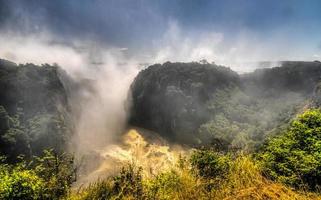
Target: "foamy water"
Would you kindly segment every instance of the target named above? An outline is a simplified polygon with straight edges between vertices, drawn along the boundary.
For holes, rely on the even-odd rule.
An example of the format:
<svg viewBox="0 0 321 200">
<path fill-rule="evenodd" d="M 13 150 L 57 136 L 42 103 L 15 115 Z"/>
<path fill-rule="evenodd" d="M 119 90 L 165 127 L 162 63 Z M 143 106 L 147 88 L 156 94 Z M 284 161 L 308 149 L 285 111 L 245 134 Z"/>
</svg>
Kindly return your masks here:
<svg viewBox="0 0 321 200">
<path fill-rule="evenodd" d="M 168 142 L 153 132 L 142 129 L 131 128 L 123 135 L 119 144 L 108 145 L 104 148 L 100 149 L 95 152 L 98 156 L 99 163 L 95 169 L 87 174 L 82 176 L 75 185 L 80 185 L 87 184 L 96 180 L 103 179 L 116 173 L 121 169 L 121 167 L 129 163 L 133 164 L 138 167 L 142 167 L 144 176 L 151 176 L 163 171 L 176 167 L 180 156 L 186 156 L 189 152 L 179 145 L 168 144 Z"/>
</svg>

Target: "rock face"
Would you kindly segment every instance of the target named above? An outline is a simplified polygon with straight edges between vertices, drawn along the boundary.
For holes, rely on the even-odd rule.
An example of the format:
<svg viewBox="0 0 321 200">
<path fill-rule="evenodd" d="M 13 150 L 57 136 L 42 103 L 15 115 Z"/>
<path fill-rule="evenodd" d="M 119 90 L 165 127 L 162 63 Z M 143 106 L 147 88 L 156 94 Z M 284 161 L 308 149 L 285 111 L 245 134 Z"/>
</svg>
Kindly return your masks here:
<svg viewBox="0 0 321 200">
<path fill-rule="evenodd" d="M 68 112 L 69 106 L 66 92 L 64 87 L 59 78 L 59 67 L 47 65 L 37 66 L 32 64 L 18 65 L 8 61 L 0 60 L 0 153 L 4 154 L 10 157 L 14 157 L 21 153 L 28 155 L 26 156 L 36 155 L 46 148 L 53 148 L 59 151 L 66 145 L 67 139 L 70 135 L 71 128 L 68 124 L 69 119 Z"/>
<path fill-rule="evenodd" d="M 138 74 L 131 87 L 132 101 L 130 124 L 155 131 L 172 140 L 192 144 L 203 144 L 216 139 L 226 142 L 231 146 L 244 146 L 244 140 L 258 142 L 269 132 L 281 124 L 285 123 L 293 116 L 306 100 L 316 96 L 315 89 L 320 80 L 321 74 L 321 64 L 317 62 L 283 62 L 281 67 L 261 69 L 249 74 L 239 75 L 228 68 L 206 63 L 173 63 L 167 62 L 162 65 L 158 64 L 149 67 Z"/>
</svg>

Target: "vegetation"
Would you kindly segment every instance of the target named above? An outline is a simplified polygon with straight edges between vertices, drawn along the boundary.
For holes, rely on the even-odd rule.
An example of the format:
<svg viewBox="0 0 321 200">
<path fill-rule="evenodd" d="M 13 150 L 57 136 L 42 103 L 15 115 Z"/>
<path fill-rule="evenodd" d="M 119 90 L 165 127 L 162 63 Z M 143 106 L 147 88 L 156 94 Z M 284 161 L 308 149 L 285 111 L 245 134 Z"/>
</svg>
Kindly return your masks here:
<svg viewBox="0 0 321 200">
<path fill-rule="evenodd" d="M 47 65 L 38 66 L 31 64 L 19 65 L 6 61 L 0 59 L 0 150 L 0 154 L 5 155 L 8 162 L 15 162 L 17 157 L 22 154 L 29 158 L 35 155 L 40 155 L 44 149 L 52 149 L 62 152 L 69 141 L 72 125 L 69 118 L 68 112 L 69 108 L 66 91 L 59 77 L 58 73 L 59 67 Z"/>
<path fill-rule="evenodd" d="M 231 161 L 229 156 L 223 155 L 211 150 L 201 150 L 194 152 L 191 157 L 191 161 L 190 161 L 193 168 L 199 176 L 206 178 L 224 178 L 226 174 L 229 170 Z"/>
<path fill-rule="evenodd" d="M 317 199 L 321 197 L 314 193 L 302 192 L 296 192 L 280 183 L 276 183 L 264 177 L 258 164 L 248 155 L 238 154 L 232 160 L 228 160 L 229 169 L 224 173 L 224 177 L 219 174 L 204 177 L 194 173 L 199 169 L 188 160 L 183 159 L 184 164 L 161 173 L 152 177 L 143 177 L 141 173 L 141 169 L 131 165 L 127 165 L 120 171 L 119 175 L 95 182 L 86 187 L 82 187 L 77 190 L 70 190 L 70 187 L 62 193 L 56 190 L 56 185 L 45 183 L 54 177 L 47 177 L 33 169 L 29 169 L 25 166 L 17 165 L 13 167 L 1 164 L 1 176 L 2 180 L 0 190 L 0 195 L 2 199 L 68 199 L 72 200 L 115 199 Z M 211 158 L 214 153 L 209 150 L 201 150 L 194 153 Z"/>
<path fill-rule="evenodd" d="M 184 168 L 176 168 L 159 174 L 154 177 L 139 178 L 137 182 L 136 176 L 139 171 L 132 171 L 133 167 L 127 167 L 120 173 L 123 174 L 125 169 L 128 178 L 121 184 L 125 186 L 130 186 L 130 190 L 135 188 L 139 188 L 138 193 L 134 192 L 128 192 L 127 187 L 122 190 L 117 189 L 118 182 L 114 179 L 110 179 L 94 183 L 89 186 L 71 194 L 68 198 L 72 199 L 151 199 L 165 200 L 175 199 L 179 200 L 184 199 L 189 199 L 193 200 L 198 199 L 273 199 L 316 199 L 320 198 L 317 194 L 302 192 L 295 192 L 290 188 L 286 187 L 281 184 L 273 182 L 264 177 L 258 165 L 248 156 L 240 154 L 235 157 L 230 163 L 230 168 L 226 173 L 224 178 L 219 179 L 211 177 L 201 177 L 193 173 L 194 168 L 186 161 Z M 204 154 L 211 153 L 210 151 L 205 151 Z"/>
<path fill-rule="evenodd" d="M 320 80 L 321 66 L 320 62 L 284 62 L 282 66 L 269 69 L 261 69 L 249 74 L 239 75 L 228 68 L 205 62 L 199 63 L 173 63 L 167 62 L 162 65 L 158 64 L 149 67 L 139 73 L 131 87 L 133 103 L 130 124 L 153 130 L 172 140 L 186 144 L 201 146 L 219 143 L 221 149 L 228 151 L 232 150 L 255 151 L 267 137 L 275 134 L 280 129 L 284 129 L 297 112 L 312 99 L 318 106 L 320 97 L 318 86 Z"/>
<path fill-rule="evenodd" d="M 230 87 L 235 87 L 241 83 L 237 74 L 228 68 L 214 65 L 206 63 L 202 64 L 196 62 L 188 63 L 172 63 L 168 62 L 161 65 L 159 64 L 153 65 L 140 72 L 131 86 L 133 105 L 131 109 L 131 124 L 135 125 L 156 131 L 170 139 L 185 143 L 197 143 L 197 138 L 192 136 L 197 132 L 199 125 L 205 122 L 209 113 L 203 105 L 210 99 L 211 95 L 215 90 Z"/>
<path fill-rule="evenodd" d="M 132 86 L 133 103 L 131 124 L 154 130 L 174 141 L 195 146 L 191 155 L 178 161 L 177 165 L 165 171 L 145 177 L 142 167 L 130 164 L 126 165 L 114 176 L 77 188 L 71 186 L 76 180 L 77 171 L 73 156 L 67 153 L 65 147 L 70 141 L 72 126 L 69 116 L 69 109 L 67 91 L 60 79 L 57 66 L 44 65 L 40 67 L 32 64 L 18 65 L 0 59 L 0 199 L 68 199 L 72 200 L 93 199 L 219 199 L 320 199 L 321 171 L 321 138 L 320 83 L 321 63 L 284 62 L 283 67 L 259 70 L 253 73 L 240 76 L 230 69 L 205 62 L 199 63 L 166 63 L 162 65 L 153 65 L 139 74 Z M 300 112 L 304 113 L 295 117 Z"/>
<path fill-rule="evenodd" d="M 43 191 L 45 190 L 44 185 L 44 180 L 39 177 L 35 172 L 35 171 L 27 169 L 21 164 L 13 167 L 5 164 L 0 164 L 0 199 L 24 199 L 29 200 L 36 199 L 40 199 Z"/>
<path fill-rule="evenodd" d="M 142 168 L 132 165 L 128 165 L 121 169 L 118 175 L 93 183 L 86 187 L 82 187 L 77 190 L 71 190 L 71 185 L 75 180 L 75 170 L 72 156 L 65 154 L 57 154 L 52 151 L 45 151 L 42 157 L 37 157 L 31 162 L 22 161 L 14 165 L 0 164 L 0 197 L 4 199 L 114 199 L 319 199 L 318 188 L 320 181 L 320 145 L 321 110 L 311 109 L 298 116 L 284 133 L 270 139 L 258 154 L 231 153 L 227 154 L 216 150 L 207 148 L 195 150 L 189 158 L 181 158 L 177 165 L 168 170 L 150 177 L 143 176 Z M 282 183 L 289 185 L 285 187 Z M 289 187 L 294 186 L 296 190 Z"/>
<path fill-rule="evenodd" d="M 67 154 L 57 154 L 53 150 L 45 151 L 41 157 L 35 157 L 30 163 L 23 159 L 14 165 L 5 164 L 3 157 L 0 165 L 0 199 L 10 199 L 14 200 L 27 199 L 59 199 L 67 195 L 70 190 L 71 184 L 76 180 L 76 176 L 73 161 L 73 157 Z"/>
<path fill-rule="evenodd" d="M 273 138 L 267 143 L 263 153 L 261 155 L 263 162 L 263 168 L 270 177 L 274 179 L 292 186 L 298 188 L 306 187 L 312 190 L 317 190 L 321 185 L 321 111 L 317 109 L 311 109 L 298 116 L 298 118 L 291 123 L 289 130 L 277 137 Z"/>
<path fill-rule="evenodd" d="M 132 166 L 123 169 L 117 178 L 105 180 L 92 185 L 68 196 L 72 199 L 104 199 L 108 193 L 108 199 L 320 199 L 319 189 L 321 177 L 320 178 L 321 132 L 321 111 L 318 109 L 311 109 L 306 111 L 291 122 L 290 126 L 282 133 L 273 137 L 261 148 L 260 152 L 253 154 L 233 153 L 225 154 L 214 149 L 205 149 L 195 150 L 188 160 L 184 159 L 180 160 L 177 167 L 152 177 L 143 177 L 140 172 L 140 168 L 136 169 Z"/>
</svg>

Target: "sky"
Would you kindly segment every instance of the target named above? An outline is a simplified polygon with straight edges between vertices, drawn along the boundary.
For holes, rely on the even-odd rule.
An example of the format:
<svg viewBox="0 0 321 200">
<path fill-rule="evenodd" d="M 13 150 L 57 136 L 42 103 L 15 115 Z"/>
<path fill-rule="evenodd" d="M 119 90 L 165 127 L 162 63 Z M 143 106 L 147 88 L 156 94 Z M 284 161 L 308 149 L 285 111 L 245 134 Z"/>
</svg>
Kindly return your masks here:
<svg viewBox="0 0 321 200">
<path fill-rule="evenodd" d="M 164 0 L 0 0 L 0 32 L 2 36 L 14 35 L 18 37 L 38 37 L 37 35 L 46 35 L 50 44 L 60 44 L 79 49 L 79 43 L 85 41 L 105 49 L 116 49 L 127 57 L 138 59 L 142 62 L 188 61 L 204 59 L 221 64 L 232 65 L 241 62 L 290 60 L 316 60 L 321 59 L 321 1 L 316 0 L 301 1 L 297 0 Z M 1 41 L 8 41 L 7 37 Z"/>
</svg>

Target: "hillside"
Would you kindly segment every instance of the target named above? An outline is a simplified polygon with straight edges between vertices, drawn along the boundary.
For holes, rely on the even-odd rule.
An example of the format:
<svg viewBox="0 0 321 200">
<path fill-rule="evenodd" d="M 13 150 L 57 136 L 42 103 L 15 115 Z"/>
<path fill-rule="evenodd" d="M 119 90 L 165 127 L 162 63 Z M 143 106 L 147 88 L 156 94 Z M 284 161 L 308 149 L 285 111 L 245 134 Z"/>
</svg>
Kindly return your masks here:
<svg viewBox="0 0 321 200">
<path fill-rule="evenodd" d="M 201 65 L 197 63 L 168 63 L 161 65 L 153 65 L 139 73 L 131 87 L 133 99 L 132 98 L 131 123 L 149 129 L 159 132 L 171 139 L 184 140 L 190 140 L 189 136 L 195 132 L 200 124 L 204 123 L 209 114 L 204 105 L 211 97 L 211 94 L 217 90 L 231 87 L 235 87 L 239 85 L 239 78 L 236 73 L 224 67 L 213 67 L 209 64 L 205 65 Z M 184 137 L 182 134 L 186 134 Z"/>
<path fill-rule="evenodd" d="M 35 155 L 40 155 L 44 149 L 54 148 L 58 151 L 63 151 L 70 139 L 72 126 L 70 114 L 70 106 L 68 100 L 66 91 L 60 79 L 59 74 L 60 69 L 56 66 L 45 65 L 39 66 L 32 64 L 19 65 L 5 60 L 0 60 L 0 149 L 0 153 L 13 160 L 19 155 L 23 154 L 28 157 Z"/>
<path fill-rule="evenodd" d="M 153 130 L 173 141 L 197 145 L 205 145 L 212 142 L 219 144 L 219 148 L 246 149 L 253 149 L 270 134 L 272 134 L 275 128 L 284 126 L 304 106 L 313 102 L 317 105 L 319 95 L 316 89 L 321 77 L 321 62 L 288 62 L 282 62 L 282 66 L 273 68 L 259 69 L 249 74 L 239 75 L 228 68 L 206 63 L 166 63 L 153 65 L 140 72 L 131 86 L 132 98 L 132 103 L 130 123 L 134 125 Z"/>
</svg>

